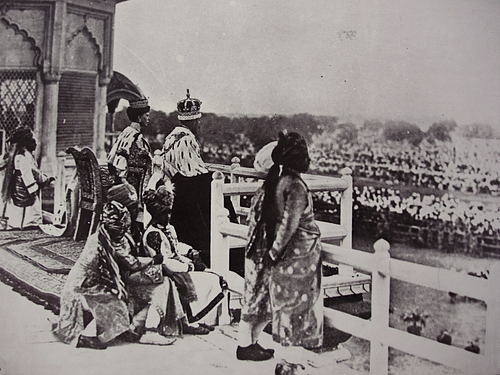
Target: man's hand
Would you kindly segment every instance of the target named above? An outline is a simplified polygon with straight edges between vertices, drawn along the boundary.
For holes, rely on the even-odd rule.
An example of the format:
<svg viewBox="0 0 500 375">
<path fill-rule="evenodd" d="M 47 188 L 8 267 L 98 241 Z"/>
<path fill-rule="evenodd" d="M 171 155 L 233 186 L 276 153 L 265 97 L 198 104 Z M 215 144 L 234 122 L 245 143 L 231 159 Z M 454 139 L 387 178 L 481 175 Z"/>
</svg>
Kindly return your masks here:
<svg viewBox="0 0 500 375">
<path fill-rule="evenodd" d="M 273 267 L 276 263 L 276 261 L 272 258 L 271 253 L 269 250 L 264 256 L 263 259 L 263 263 L 264 267 L 269 268 Z"/>
</svg>

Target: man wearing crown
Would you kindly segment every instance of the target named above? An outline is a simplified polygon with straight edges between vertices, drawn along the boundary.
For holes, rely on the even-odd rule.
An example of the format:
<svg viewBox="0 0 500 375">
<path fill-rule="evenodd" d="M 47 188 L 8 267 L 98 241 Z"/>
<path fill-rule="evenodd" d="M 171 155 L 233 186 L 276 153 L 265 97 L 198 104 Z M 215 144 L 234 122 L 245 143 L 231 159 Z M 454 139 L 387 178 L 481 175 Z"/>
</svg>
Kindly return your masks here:
<svg viewBox="0 0 500 375">
<path fill-rule="evenodd" d="M 138 100 L 130 101 L 127 110 L 127 115 L 132 123 L 122 131 L 116 140 L 107 158 L 110 173 L 115 179 L 115 184 L 127 182 L 131 184 L 136 190 L 139 197 L 139 212 L 135 223 L 132 223 L 132 233 L 136 241 L 140 240 L 144 227 L 144 207 L 142 199 L 142 193 L 143 189 L 147 184 L 151 174 L 152 166 L 151 148 L 148 142 L 141 132 L 142 129 L 148 126 L 150 119 L 150 107 L 146 98 L 143 98 Z"/>
<path fill-rule="evenodd" d="M 174 183 L 176 194 L 172 210 L 171 223 L 176 229 L 179 241 L 187 244 L 200 251 L 200 256 L 206 265 L 210 264 L 209 250 L 210 246 L 210 184 L 212 176 L 201 157 L 200 145 L 196 137 L 196 133 L 202 116 L 200 109 L 202 102 L 191 97 L 188 89 L 186 98 L 177 103 L 178 118 L 180 123 L 166 138 L 162 151 L 163 159 L 163 173 Z"/>
</svg>

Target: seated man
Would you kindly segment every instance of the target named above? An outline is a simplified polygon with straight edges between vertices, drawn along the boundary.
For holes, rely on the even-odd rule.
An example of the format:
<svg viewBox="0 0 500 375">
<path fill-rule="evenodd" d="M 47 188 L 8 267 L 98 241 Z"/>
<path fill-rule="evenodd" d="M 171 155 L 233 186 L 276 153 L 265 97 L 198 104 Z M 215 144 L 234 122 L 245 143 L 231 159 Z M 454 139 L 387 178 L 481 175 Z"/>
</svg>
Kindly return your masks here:
<svg viewBox="0 0 500 375">
<path fill-rule="evenodd" d="M 175 340 L 159 335 L 159 331 L 165 324 L 166 299 L 172 289 L 169 282 L 164 282 L 161 272 L 155 277 L 150 270 L 155 263 L 161 263 L 161 259 L 146 257 L 136 257 L 132 255 L 130 237 L 127 233 L 130 228 L 131 218 L 127 207 L 138 203 L 133 194 L 122 194 L 130 190 L 126 187 L 118 185 L 109 190 L 109 201 L 105 206 L 101 224 L 97 232 L 89 237 L 79 258 L 69 273 L 61 295 L 61 304 L 58 322 L 54 328 L 56 334 L 63 342 L 81 347 L 96 349 L 105 349 L 111 341 L 118 337 L 150 344 L 169 345 Z M 146 300 L 147 309 L 142 312 L 146 333 L 141 337 L 136 333 L 134 324 L 131 324 L 129 304 L 137 299 Z M 131 288 L 126 282 L 136 272 L 145 272 L 151 281 L 144 282 L 143 288 Z M 133 323 L 142 320 L 135 318 Z"/>
<path fill-rule="evenodd" d="M 178 242 L 175 229 L 170 223 L 170 219 L 174 197 L 173 186 L 170 181 L 154 190 L 146 190 L 144 197 L 145 205 L 152 217 L 150 224 L 146 230 L 143 239 L 144 251 L 152 257 L 163 255 L 163 266 L 164 274 L 174 280 L 188 319 L 188 324 L 205 320 L 199 327 L 187 325 L 183 327 L 185 333 L 192 333 L 197 334 L 208 333 L 205 329 L 215 322 L 216 314 L 215 308 L 223 298 L 223 289 L 226 283 L 218 275 L 206 269 L 202 261 L 197 257 L 197 253 L 189 246 Z"/>
</svg>

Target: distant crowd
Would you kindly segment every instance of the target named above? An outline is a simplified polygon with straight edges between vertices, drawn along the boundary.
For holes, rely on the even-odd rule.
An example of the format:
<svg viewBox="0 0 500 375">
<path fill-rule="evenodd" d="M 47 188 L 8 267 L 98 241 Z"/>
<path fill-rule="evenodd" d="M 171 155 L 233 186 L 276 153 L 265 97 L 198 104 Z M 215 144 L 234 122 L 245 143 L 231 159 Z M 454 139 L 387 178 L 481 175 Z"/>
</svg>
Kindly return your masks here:
<svg viewBox="0 0 500 375">
<path fill-rule="evenodd" d="M 426 147 L 412 147 L 408 146 L 390 147 L 381 143 L 360 143 L 346 147 L 339 146 L 333 147 L 315 147 L 312 153 L 313 163 L 312 168 L 321 173 L 328 174 L 336 173 L 340 168 L 349 167 L 353 170 L 353 176 L 373 179 L 393 185 L 401 184 L 434 189 L 496 195 L 500 194 L 500 151 L 494 140 L 468 140 L 454 143 L 443 143 Z"/>
<path fill-rule="evenodd" d="M 500 246 L 500 205 L 486 205 L 480 202 L 467 202 L 460 200 L 449 194 L 445 194 L 440 197 L 433 195 L 423 195 L 415 192 L 407 197 L 402 197 L 400 191 L 389 188 L 377 188 L 370 186 L 354 187 L 353 197 L 354 201 L 353 212 L 354 226 L 363 227 L 368 223 L 374 223 L 373 234 L 380 236 L 395 237 L 396 232 L 413 238 L 418 244 L 443 249 L 455 246 L 454 251 L 473 252 L 479 252 L 485 249 L 479 247 L 483 244 L 492 245 L 490 250 L 494 251 L 495 246 Z M 321 192 L 314 194 L 314 200 L 317 208 L 334 216 L 339 212 L 340 192 Z"/>
<path fill-rule="evenodd" d="M 394 188 L 378 188 L 367 186 L 354 189 L 354 221 L 358 223 L 374 223 L 373 229 L 377 235 L 393 236 L 397 227 L 413 228 L 415 239 L 422 245 L 442 248 L 449 246 L 469 252 L 479 251 L 486 237 L 494 250 L 496 245 L 500 253 L 500 204 L 485 205 L 478 202 L 465 202 L 453 196 L 453 192 L 495 195 L 500 195 L 500 147 L 498 140 L 470 139 L 455 139 L 451 142 L 424 143 L 419 146 L 404 144 L 379 142 L 367 137 L 353 144 L 318 142 L 312 144 L 310 150 L 311 160 L 310 172 L 324 174 L 337 174 L 343 167 L 351 167 L 354 178 L 367 178 L 386 184 Z M 235 155 L 243 160 L 250 160 L 255 152 L 251 144 L 241 141 L 222 148 L 204 146 L 204 150 L 207 160 L 226 163 Z M 338 210 L 339 194 L 325 193 L 314 194 L 316 209 L 335 214 Z M 413 187 L 418 191 L 405 198 L 395 186 Z M 435 195 L 426 195 L 418 189 L 438 189 Z M 430 235 L 437 230 L 440 234 Z"/>
</svg>

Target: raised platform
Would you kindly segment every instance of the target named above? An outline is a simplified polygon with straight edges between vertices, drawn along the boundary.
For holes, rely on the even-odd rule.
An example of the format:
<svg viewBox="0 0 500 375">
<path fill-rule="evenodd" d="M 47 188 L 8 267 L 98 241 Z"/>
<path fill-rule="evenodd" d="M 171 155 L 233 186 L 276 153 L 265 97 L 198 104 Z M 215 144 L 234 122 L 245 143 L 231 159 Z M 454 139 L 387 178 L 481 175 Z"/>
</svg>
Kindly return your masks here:
<svg viewBox="0 0 500 375">
<path fill-rule="evenodd" d="M 163 347 L 148 345 L 117 343 L 104 351 L 78 349 L 61 343 L 52 334 L 49 319 L 55 320 L 54 314 L 58 314 L 59 296 L 72 263 L 77 259 L 83 248 L 85 242 L 49 236 L 39 229 L 25 231 L 0 231 L 0 278 L 3 283 L 12 286 L 15 291 L 29 299 L 32 303 L 11 292 L 7 286 L 0 284 L 0 294 L 2 298 L 0 336 L 14 338 L 10 340 L 0 340 L 0 369 L 5 373 L 41 374 L 95 374 L 99 373 L 129 375 L 141 373 L 156 374 L 186 374 L 201 370 L 210 374 L 239 374 L 272 373 L 280 358 L 293 358 L 297 361 L 308 365 L 309 374 L 359 374 L 349 368 L 338 363 L 341 353 L 335 350 L 331 345 L 316 353 L 300 348 L 290 348 L 296 351 L 291 355 L 288 350 L 273 342 L 269 335 L 263 334 L 260 341 L 264 346 L 276 349 L 275 359 L 261 363 L 239 361 L 235 358 L 238 330 L 238 324 L 220 326 L 207 336 L 188 336 L 178 339 L 174 345 Z M 331 342 L 332 330 L 325 330 L 325 340 Z M 348 335 L 341 340 L 348 340 Z M 338 334 L 333 339 L 338 340 Z"/>
</svg>

